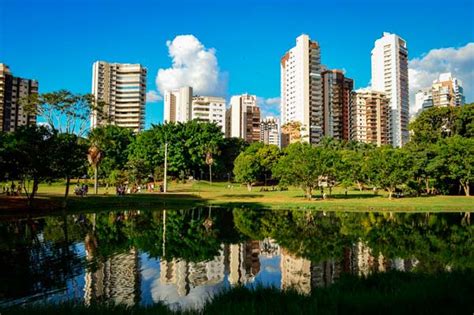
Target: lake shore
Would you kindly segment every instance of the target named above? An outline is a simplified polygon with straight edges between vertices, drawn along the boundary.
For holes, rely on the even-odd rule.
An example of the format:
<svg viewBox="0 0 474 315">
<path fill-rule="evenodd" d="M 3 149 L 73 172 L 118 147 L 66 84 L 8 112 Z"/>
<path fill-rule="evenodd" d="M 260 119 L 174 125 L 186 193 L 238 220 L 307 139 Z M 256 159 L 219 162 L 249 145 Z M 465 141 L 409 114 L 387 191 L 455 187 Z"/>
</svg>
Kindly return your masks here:
<svg viewBox="0 0 474 315">
<path fill-rule="evenodd" d="M 474 197 L 458 196 L 429 196 L 396 198 L 389 200 L 384 192 L 379 192 L 376 196 L 372 191 L 349 189 L 346 195 L 342 188 L 335 188 L 331 197 L 325 190 L 327 195 L 324 201 L 319 191 L 315 193 L 313 200 L 305 199 L 302 189 L 292 188 L 286 191 L 278 191 L 268 187 L 268 192 L 260 187 L 254 187 L 250 192 L 242 185 L 225 183 L 191 182 L 183 184 L 172 183 L 167 193 L 145 192 L 116 197 L 113 189 L 107 190 L 101 186 L 98 195 L 94 195 L 91 188 L 87 197 L 80 197 L 71 195 L 68 200 L 66 209 L 70 211 L 93 210 L 121 210 L 146 208 L 161 209 L 178 209 L 184 207 L 212 206 L 278 210 L 283 209 L 307 209 L 329 211 L 392 211 L 415 212 L 467 212 L 474 211 Z M 64 184 L 59 182 L 51 185 L 44 184 L 40 185 L 37 198 L 34 203 L 33 210 L 28 208 L 24 197 L 8 197 L 0 194 L 0 215 L 56 212 L 64 208 Z"/>
</svg>

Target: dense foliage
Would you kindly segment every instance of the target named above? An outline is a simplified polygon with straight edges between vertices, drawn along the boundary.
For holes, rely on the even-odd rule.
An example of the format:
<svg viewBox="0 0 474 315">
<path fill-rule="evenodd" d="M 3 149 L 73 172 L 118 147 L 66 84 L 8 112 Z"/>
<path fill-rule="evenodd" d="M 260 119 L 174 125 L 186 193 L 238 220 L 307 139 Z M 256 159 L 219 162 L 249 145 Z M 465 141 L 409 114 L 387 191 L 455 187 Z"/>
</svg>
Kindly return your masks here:
<svg viewBox="0 0 474 315">
<path fill-rule="evenodd" d="M 130 130 L 112 125 L 97 127 L 84 138 L 77 135 L 84 131 L 84 121 L 74 122 L 78 120 L 87 120 L 92 111 L 100 113 L 100 106 L 87 95 L 75 95 L 65 90 L 41 95 L 25 105 L 46 116 L 49 122 L 47 126 L 21 127 L 16 132 L 0 134 L 0 181 L 18 181 L 30 200 L 34 198 L 39 183 L 58 179 L 67 181 L 65 195 L 67 199 L 71 178 L 95 177 L 96 192 L 99 184 L 118 185 L 125 183 L 140 185 L 150 181 L 162 181 L 164 174 L 165 146 L 168 146 L 168 176 L 184 181 L 189 178 L 210 180 L 219 179 L 234 180 L 247 186 L 250 191 L 257 184 L 274 186 L 277 182 L 282 189 L 289 185 L 301 187 L 310 200 L 318 189 L 323 197 L 331 195 L 333 186 L 354 187 L 359 189 L 386 190 L 390 199 L 393 195 L 450 194 L 470 194 L 474 179 L 474 104 L 453 108 L 433 108 L 422 112 L 410 125 L 411 140 L 404 148 L 380 147 L 354 142 L 341 142 L 326 138 L 317 146 L 297 142 L 282 150 L 276 146 L 257 143 L 249 145 L 241 139 L 225 139 L 220 127 L 215 124 L 195 121 L 154 125 L 150 129 L 135 135 Z"/>
</svg>

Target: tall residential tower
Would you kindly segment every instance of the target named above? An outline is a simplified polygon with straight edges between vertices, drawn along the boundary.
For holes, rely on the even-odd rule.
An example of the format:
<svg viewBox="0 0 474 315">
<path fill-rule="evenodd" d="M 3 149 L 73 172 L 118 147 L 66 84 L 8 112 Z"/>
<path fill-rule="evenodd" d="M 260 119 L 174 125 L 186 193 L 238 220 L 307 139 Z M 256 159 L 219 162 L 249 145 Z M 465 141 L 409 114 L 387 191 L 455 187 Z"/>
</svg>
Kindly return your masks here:
<svg viewBox="0 0 474 315">
<path fill-rule="evenodd" d="M 111 124 L 131 129 L 135 132 L 139 132 L 143 130 L 145 126 L 146 81 L 147 70 L 139 64 L 131 64 L 109 63 L 101 61 L 96 61 L 93 66 L 92 93 L 99 105 L 102 102 L 103 106 L 100 113 L 94 110 L 91 117 L 91 129 L 101 125 Z"/>
<path fill-rule="evenodd" d="M 15 131 L 19 126 L 35 124 L 36 122 L 36 115 L 25 111 L 21 105 L 21 99 L 26 98 L 30 95 L 38 93 L 38 81 L 16 77 L 12 75 L 8 66 L 4 64 L 0 63 L 0 132 L 4 132 Z"/>
<path fill-rule="evenodd" d="M 371 61 L 372 67 L 372 89 L 381 92 L 385 92 L 389 100 L 390 108 L 390 125 L 389 129 L 390 137 L 390 142 L 393 146 L 400 147 L 408 142 L 409 134 L 408 130 L 409 114 L 408 66 L 408 53 L 406 41 L 397 35 L 384 32 L 382 38 L 376 40 L 372 53 Z"/>
<path fill-rule="evenodd" d="M 226 115 L 226 137 L 234 137 L 241 138 L 250 143 L 260 141 L 260 109 L 257 104 L 257 99 L 255 95 L 243 94 L 241 95 L 231 96 L 230 106 L 227 110 Z"/>
<path fill-rule="evenodd" d="M 289 123 L 299 123 L 301 130 L 301 140 L 307 142 L 314 144 L 319 143 L 324 134 L 323 127 L 324 123 L 323 110 L 323 88 L 321 74 L 324 68 L 321 64 L 320 51 L 320 45 L 315 41 L 311 41 L 308 35 L 303 34 L 296 39 L 296 46 L 290 49 L 281 59 L 281 123 L 282 127 Z"/>
</svg>

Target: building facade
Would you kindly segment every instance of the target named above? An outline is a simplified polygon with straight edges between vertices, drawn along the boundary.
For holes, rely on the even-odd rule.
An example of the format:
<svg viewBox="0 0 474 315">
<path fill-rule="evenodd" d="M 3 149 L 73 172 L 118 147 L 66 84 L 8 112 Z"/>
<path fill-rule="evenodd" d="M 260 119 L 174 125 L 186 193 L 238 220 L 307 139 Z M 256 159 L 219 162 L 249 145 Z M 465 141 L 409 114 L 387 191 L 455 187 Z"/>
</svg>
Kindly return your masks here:
<svg viewBox="0 0 474 315">
<path fill-rule="evenodd" d="M 408 53 L 406 41 L 397 35 L 384 32 L 383 37 L 375 41 L 375 45 L 372 51 L 371 61 L 372 67 L 372 89 L 376 91 L 385 92 L 390 104 L 390 142 L 393 146 L 400 147 L 407 143 L 409 138 L 408 126 L 409 118 L 409 101 L 408 78 Z"/>
<path fill-rule="evenodd" d="M 146 82 L 147 69 L 139 64 L 132 64 L 110 63 L 98 61 L 93 64 L 92 93 L 98 103 L 103 108 L 99 111 L 93 111 L 91 118 L 91 129 L 98 126 L 110 124 L 131 129 L 136 133 L 144 130 L 145 124 Z"/>
<path fill-rule="evenodd" d="M 437 80 L 434 81 L 431 90 L 433 106 L 436 107 L 449 107 L 460 106 L 464 105 L 465 101 L 462 84 L 462 82 L 456 78 L 453 77 L 451 73 L 442 73 Z"/>
<path fill-rule="evenodd" d="M 260 142 L 265 143 L 263 144 L 268 144 L 280 146 L 280 129 L 279 122 L 278 118 L 277 118 L 270 116 L 262 120 L 260 126 Z"/>
<path fill-rule="evenodd" d="M 390 114 L 389 100 L 384 93 L 370 90 L 358 90 L 352 94 L 351 119 L 351 140 L 374 144 L 378 146 L 390 144 L 389 133 L 389 112 Z"/>
<path fill-rule="evenodd" d="M 173 90 L 169 90 L 164 92 L 164 122 L 185 122 L 191 120 L 192 115 L 192 111 L 193 91 L 192 87 L 186 86 Z"/>
<path fill-rule="evenodd" d="M 421 89 L 416 93 L 415 100 L 415 107 L 416 109 L 425 110 L 429 108 L 433 107 L 432 89 L 430 88 L 423 88 L 425 89 Z"/>
<path fill-rule="evenodd" d="M 192 99 L 192 118 L 202 122 L 216 123 L 220 127 L 223 133 L 225 133 L 226 127 L 226 121 L 225 117 L 226 113 L 226 103 L 225 99 L 221 97 L 207 96 L 194 96 Z"/>
<path fill-rule="evenodd" d="M 350 140 L 350 115 L 349 115 L 351 99 L 351 95 L 354 83 L 352 79 L 345 77 L 342 71 L 338 70 L 327 70 L 322 73 L 323 83 L 323 99 L 324 103 L 323 112 L 323 132 L 324 136 L 340 140 Z"/>
<path fill-rule="evenodd" d="M 296 122 L 300 123 L 301 140 L 307 142 L 314 144 L 319 143 L 324 134 L 323 99 L 323 87 L 321 74 L 324 69 L 321 63 L 320 45 L 315 41 L 311 41 L 308 35 L 303 34 L 296 39 L 296 46 L 290 49 L 281 59 L 281 121 L 282 127 L 289 123 Z"/>
<path fill-rule="evenodd" d="M 260 109 L 257 104 L 257 99 L 255 95 L 243 94 L 241 95 L 231 96 L 230 107 L 226 112 L 226 137 L 234 137 L 241 138 L 250 143 L 260 141 Z"/>
<path fill-rule="evenodd" d="M 6 132 L 15 131 L 18 127 L 26 125 L 32 125 L 36 123 L 36 114 L 25 111 L 21 104 L 21 100 L 35 94 L 38 94 L 38 81 L 13 76 L 8 66 L 4 64 L 0 63 L 0 131 Z"/>
</svg>

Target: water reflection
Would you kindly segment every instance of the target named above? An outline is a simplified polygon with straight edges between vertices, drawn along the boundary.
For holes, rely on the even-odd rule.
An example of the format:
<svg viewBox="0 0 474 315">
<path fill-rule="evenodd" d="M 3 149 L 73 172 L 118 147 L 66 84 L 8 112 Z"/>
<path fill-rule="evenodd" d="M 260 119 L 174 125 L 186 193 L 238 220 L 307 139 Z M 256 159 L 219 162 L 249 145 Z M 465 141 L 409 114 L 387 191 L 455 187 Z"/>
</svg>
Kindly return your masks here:
<svg viewBox="0 0 474 315">
<path fill-rule="evenodd" d="M 434 273 L 445 270 L 474 268 L 473 227 L 469 223 L 469 216 L 464 214 L 430 213 L 363 213 L 303 211 L 260 211 L 245 209 L 202 209 L 170 211 L 133 211 L 16 219 L 0 222 L 0 300 L 5 305 L 28 302 L 76 299 L 84 302 L 109 301 L 131 305 L 163 301 L 172 307 L 199 308 L 209 297 L 226 288 L 239 285 L 252 286 L 257 284 L 270 285 L 284 289 L 293 288 L 302 293 L 310 293 L 313 288 L 327 286 L 338 280 L 343 273 L 365 276 L 371 273 L 393 270 Z"/>
</svg>

